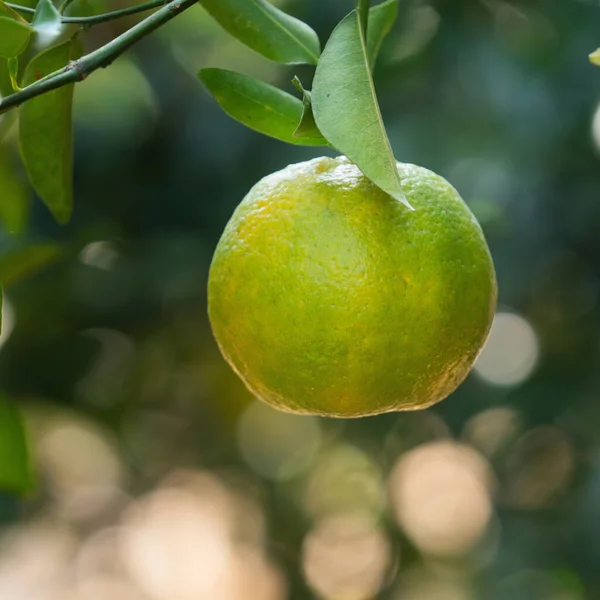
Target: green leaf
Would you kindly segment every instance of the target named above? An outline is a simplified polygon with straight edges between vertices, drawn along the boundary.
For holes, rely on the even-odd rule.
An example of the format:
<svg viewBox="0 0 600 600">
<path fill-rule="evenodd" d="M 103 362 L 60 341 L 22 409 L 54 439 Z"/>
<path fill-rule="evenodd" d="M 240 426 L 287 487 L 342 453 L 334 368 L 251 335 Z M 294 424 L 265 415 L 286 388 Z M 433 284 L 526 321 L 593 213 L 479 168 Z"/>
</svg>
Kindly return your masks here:
<svg viewBox="0 0 600 600">
<path fill-rule="evenodd" d="M 22 494 L 30 492 L 34 486 L 33 476 L 30 461 L 27 438 L 22 417 L 14 403 L 5 396 L 0 394 L 0 488 L 13 493 Z"/>
<path fill-rule="evenodd" d="M 9 74 L 7 60 L 0 58 L 0 98 L 10 94 L 14 91 L 13 90 Z M 8 112 L 0 114 L 0 145 L 11 130 L 14 123 L 16 121 L 17 111 L 8 111 Z"/>
<path fill-rule="evenodd" d="M 267 58 L 280 63 L 295 64 L 301 63 L 316 64 L 320 54 L 320 44 L 317 34 L 305 23 L 285 13 L 265 0 L 199 0 L 199 2 L 212 17 L 230 34 L 249 47 Z"/>
<path fill-rule="evenodd" d="M 593 64 L 600 66 L 600 48 L 595 51 L 589 55 L 590 61 Z"/>
<path fill-rule="evenodd" d="M 20 108 L 19 135 L 22 157 L 32 185 L 59 223 L 65 223 L 69 220 L 72 210 L 73 199 L 72 182 L 73 170 L 72 108 L 73 85 L 68 85 L 28 101 Z M 23 81 L 27 85 L 63 67 L 78 56 L 78 47 L 72 40 L 49 49 L 35 57 L 26 68 Z"/>
<path fill-rule="evenodd" d="M 53 264 L 65 256 L 65 250 L 55 243 L 49 242 L 25 246 L 13 249 L 0 255 L 0 285 L 6 288 L 16 284 L 40 270 Z"/>
<path fill-rule="evenodd" d="M 10 78 L 8 72 L 7 60 L 0 58 L 0 98 L 11 93 L 12 91 L 12 87 L 10 82 Z"/>
<path fill-rule="evenodd" d="M 26 48 L 29 42 L 30 37 L 33 31 L 31 27 L 25 23 L 0 15 L 0 56 L 7 59 L 16 57 L 22 53 Z"/>
<path fill-rule="evenodd" d="M 315 122 L 312 107 L 311 93 L 304 88 L 299 78 L 295 76 L 292 82 L 296 88 L 300 91 L 303 97 L 303 110 L 300 122 L 293 133 L 294 137 L 305 137 L 320 138 L 322 136 Z"/>
<path fill-rule="evenodd" d="M 333 32 L 319 61 L 313 82 L 312 101 L 316 123 L 325 138 L 338 150 L 356 164 L 366 177 L 388 194 L 412 209 L 403 193 L 394 157 L 382 118 L 370 70 L 365 40 L 357 10 L 353 11 L 339 23 Z"/>
<path fill-rule="evenodd" d="M 18 75 L 19 63 L 17 57 L 12 57 L 7 60 L 7 68 L 10 81 L 11 85 L 13 91 L 19 91 L 20 87 L 18 83 Z"/>
<path fill-rule="evenodd" d="M 2 144 L 4 139 L 8 136 L 12 129 L 12 127 L 16 120 L 17 111 L 10 111 L 10 112 L 0 115 L 0 144 Z"/>
<path fill-rule="evenodd" d="M 0 220 L 7 231 L 14 234 L 19 234 L 23 232 L 27 225 L 29 202 L 29 196 L 28 191 L 22 180 L 18 177 L 8 153 L 0 145 Z"/>
<path fill-rule="evenodd" d="M 271 85 L 251 77 L 223 69 L 208 68 L 200 71 L 199 77 L 223 109 L 228 115 L 254 130 L 288 143 L 300 145 L 327 145 L 327 141 L 317 132 L 313 137 L 295 137 L 294 133 L 303 114 L 303 102 L 293 96 Z"/>
<path fill-rule="evenodd" d="M 367 55 L 372 70 L 384 40 L 391 30 L 398 14 L 398 0 L 387 0 L 369 9 L 369 13 L 367 37 Z"/>
<path fill-rule="evenodd" d="M 27 24 L 27 21 L 17 12 L 4 3 L 2 0 L 0 0 L 0 15 L 10 18 L 19 22 Z"/>
<path fill-rule="evenodd" d="M 54 5 L 51 0 L 39 0 L 31 24 L 36 33 L 37 41 L 40 47 L 47 48 L 59 38 L 65 29 L 65 27 L 62 23 L 60 13 Z"/>
</svg>

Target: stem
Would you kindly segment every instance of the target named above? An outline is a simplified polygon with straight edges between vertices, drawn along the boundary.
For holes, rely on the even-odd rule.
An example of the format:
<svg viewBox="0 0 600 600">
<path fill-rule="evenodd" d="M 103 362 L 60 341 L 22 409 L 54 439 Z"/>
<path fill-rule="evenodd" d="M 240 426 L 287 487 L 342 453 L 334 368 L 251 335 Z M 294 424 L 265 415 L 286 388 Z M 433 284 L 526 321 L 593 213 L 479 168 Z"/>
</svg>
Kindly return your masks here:
<svg viewBox="0 0 600 600">
<path fill-rule="evenodd" d="M 9 2 L 5 2 L 6 5 L 12 9 L 17 11 L 20 12 L 28 14 L 32 14 L 36 13 L 34 8 L 26 7 L 15 4 Z"/>
<path fill-rule="evenodd" d="M 368 24 L 370 4 L 370 0 L 357 0 L 356 6 L 361 20 L 363 31 L 364 36 L 366 41 L 367 36 Z"/>
<path fill-rule="evenodd" d="M 109 21 L 130 15 L 160 7 L 166 4 L 168 0 L 151 0 L 135 6 L 127 7 L 123 9 L 117 10 L 102 14 L 86 17 L 81 17 L 61 16 L 61 22 L 64 24 L 79 24 L 88 26 Z M 28 14 L 33 14 L 35 9 L 30 8 L 11 3 L 6 3 L 11 9 Z M 61 9 L 64 11 L 71 2 L 67 0 Z"/>
<path fill-rule="evenodd" d="M 26 87 L 20 91 L 0 99 L 0 114 L 26 101 L 58 88 L 81 81 L 97 69 L 106 67 L 133 45 L 158 28 L 195 4 L 198 0 L 173 0 L 166 5 L 121 35 L 111 41 L 104 46 L 77 60 L 70 63 L 63 68 Z"/>
<path fill-rule="evenodd" d="M 152 9 L 160 7 L 166 4 L 168 0 L 151 0 L 142 4 L 102 14 L 86 17 L 74 17 L 64 16 L 61 18 L 61 22 L 67 24 L 80 24 L 86 26 L 105 22 Z"/>
</svg>

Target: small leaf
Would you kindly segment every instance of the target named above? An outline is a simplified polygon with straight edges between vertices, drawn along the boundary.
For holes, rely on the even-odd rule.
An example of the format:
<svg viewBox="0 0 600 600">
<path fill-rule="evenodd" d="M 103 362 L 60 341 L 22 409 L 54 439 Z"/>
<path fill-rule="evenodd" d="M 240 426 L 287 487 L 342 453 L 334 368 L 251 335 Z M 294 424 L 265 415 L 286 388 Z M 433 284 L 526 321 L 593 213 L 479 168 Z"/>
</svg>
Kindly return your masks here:
<svg viewBox="0 0 600 600">
<path fill-rule="evenodd" d="M 22 417 L 15 404 L 4 395 L 0 395 L 0 488 L 6 491 L 19 494 L 25 494 L 31 491 L 34 486 L 26 433 Z"/>
<path fill-rule="evenodd" d="M 198 0 L 205 9 L 224 29 L 241 42 L 267 58 L 280 63 L 295 64 L 301 63 L 316 64 L 320 54 L 320 44 L 317 34 L 305 23 L 285 13 L 265 0 Z"/>
<path fill-rule="evenodd" d="M 18 83 L 18 75 L 19 63 L 17 57 L 12 57 L 7 60 L 7 68 L 10 81 L 11 85 L 13 91 L 18 91 L 21 89 Z"/>
<path fill-rule="evenodd" d="M 7 288 L 20 282 L 40 270 L 53 264 L 65 256 L 65 250 L 55 243 L 48 242 L 24 246 L 0 254 L 0 285 Z"/>
<path fill-rule="evenodd" d="M 342 20 L 334 30 L 319 61 L 313 82 L 312 99 L 314 115 L 318 128 L 330 143 L 359 167 L 363 174 L 384 191 L 411 208 L 403 193 L 394 157 L 382 118 L 369 66 L 364 36 L 358 14 L 355 10 Z"/>
<path fill-rule="evenodd" d="M 0 220 L 6 231 L 15 234 L 19 234 L 23 232 L 27 225 L 29 201 L 29 195 L 26 187 L 23 181 L 18 177 L 8 153 L 0 145 Z"/>
<path fill-rule="evenodd" d="M 302 93 L 303 99 L 303 110 L 300 122 L 293 133 L 294 137 L 308 137 L 317 138 L 322 136 L 315 122 L 312 107 L 311 93 L 304 88 L 299 78 L 295 76 L 292 82 L 297 89 Z"/>
<path fill-rule="evenodd" d="M 0 57 L 8 59 L 19 56 L 26 48 L 29 42 L 30 37 L 33 31 L 29 25 L 5 16 L 0 16 Z"/>
<path fill-rule="evenodd" d="M 600 48 L 595 51 L 589 55 L 590 62 L 595 65 L 600 66 Z"/>
<path fill-rule="evenodd" d="M 73 170 L 72 107 L 73 85 L 68 85 L 28 101 L 20 108 L 19 135 L 22 157 L 32 185 L 39 196 L 43 200 L 59 223 L 66 223 L 69 219 L 72 211 L 73 197 L 72 184 Z M 23 81 L 27 85 L 63 67 L 78 56 L 78 47 L 72 40 L 49 49 L 35 57 L 26 68 Z"/>
<path fill-rule="evenodd" d="M 369 9 L 369 13 L 367 39 L 367 53 L 371 70 L 373 68 L 384 40 L 391 30 L 398 14 L 398 0 L 387 0 Z"/>
<path fill-rule="evenodd" d="M 199 77 L 223 109 L 228 115 L 254 130 L 288 143 L 300 145 L 327 145 L 327 141 L 317 132 L 314 137 L 295 137 L 294 132 L 302 117 L 303 105 L 299 99 L 265 82 L 231 71 L 220 69 L 208 68 L 200 71 Z"/>
<path fill-rule="evenodd" d="M 65 28 L 62 22 L 60 13 L 54 5 L 51 0 L 39 0 L 31 24 L 35 31 L 38 44 L 41 48 L 47 48 L 54 42 L 59 39 Z"/>
</svg>

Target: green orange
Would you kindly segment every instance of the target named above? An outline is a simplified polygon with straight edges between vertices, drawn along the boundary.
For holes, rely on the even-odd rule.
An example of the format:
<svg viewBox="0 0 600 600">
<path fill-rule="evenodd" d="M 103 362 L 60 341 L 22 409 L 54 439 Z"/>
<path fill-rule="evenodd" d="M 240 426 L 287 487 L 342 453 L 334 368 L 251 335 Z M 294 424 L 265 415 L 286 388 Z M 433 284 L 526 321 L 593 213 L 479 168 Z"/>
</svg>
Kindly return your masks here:
<svg viewBox="0 0 600 600">
<path fill-rule="evenodd" d="M 480 226 L 455 189 L 443 178 L 417 165 L 397 164 L 402 185 L 413 212 L 375 186 L 347 158 L 320 158 L 290 166 L 266 177 L 255 185 L 235 211 L 217 247 L 210 271 L 208 294 L 210 323 L 223 355 L 255 396 L 283 410 L 340 417 L 352 417 L 427 407 L 445 398 L 464 380 L 483 345 L 491 325 L 496 304 L 497 290 L 493 263 Z"/>
</svg>

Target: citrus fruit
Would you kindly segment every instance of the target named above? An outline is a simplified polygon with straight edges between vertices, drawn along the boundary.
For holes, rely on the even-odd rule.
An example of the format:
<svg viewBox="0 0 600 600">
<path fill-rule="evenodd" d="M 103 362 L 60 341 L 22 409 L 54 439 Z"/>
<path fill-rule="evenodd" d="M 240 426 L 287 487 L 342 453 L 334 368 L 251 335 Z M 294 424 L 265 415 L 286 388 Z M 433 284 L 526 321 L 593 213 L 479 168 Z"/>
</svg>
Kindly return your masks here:
<svg viewBox="0 0 600 600">
<path fill-rule="evenodd" d="M 282 410 L 339 417 L 353 417 L 428 407 L 446 397 L 465 379 L 487 336 L 495 310 L 497 291 L 493 263 L 479 224 L 454 188 L 441 177 L 423 168 L 408 164 L 397 164 L 401 182 L 412 211 L 371 183 L 347 158 L 319 158 L 291 166 L 268 176 L 255 185 L 234 212 L 215 251 L 209 275 L 208 308 L 212 329 L 223 355 L 254 395 Z"/>
</svg>

